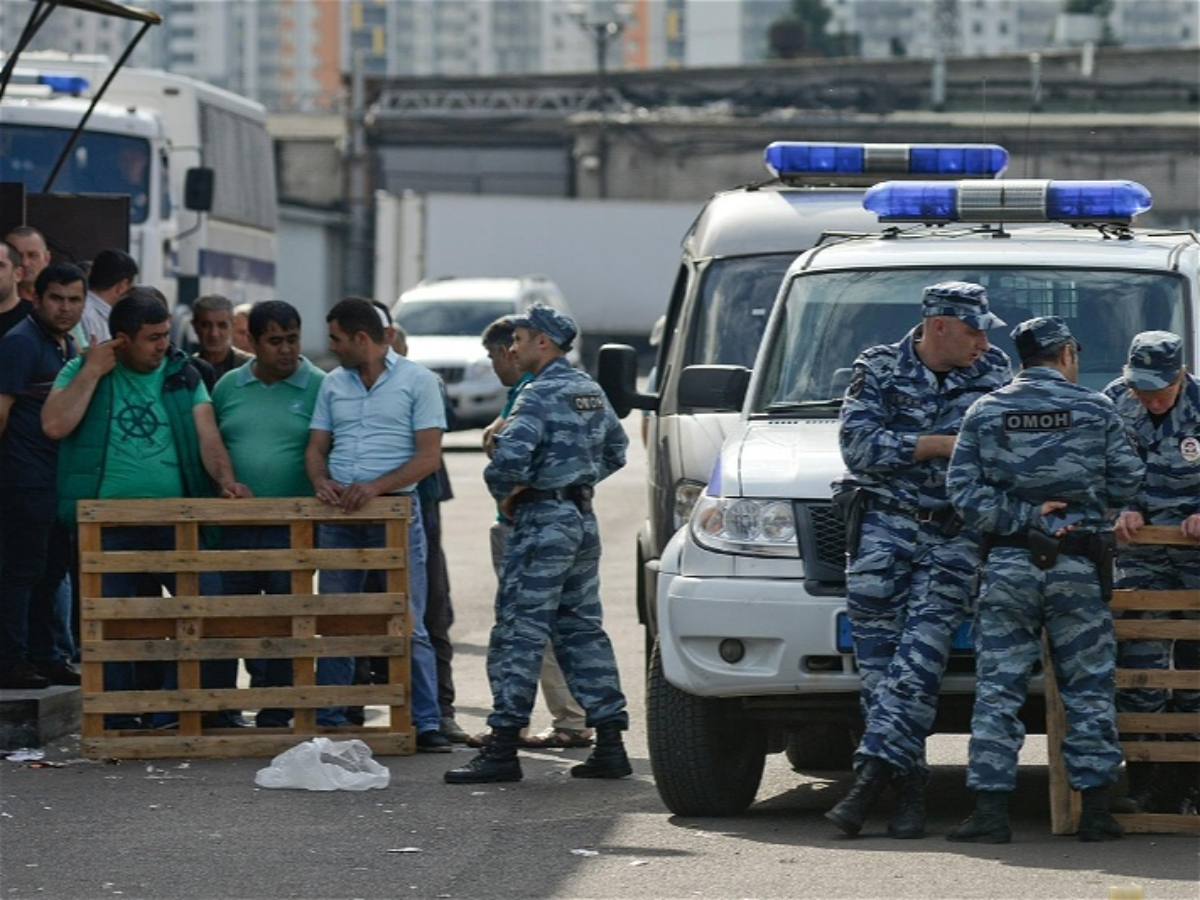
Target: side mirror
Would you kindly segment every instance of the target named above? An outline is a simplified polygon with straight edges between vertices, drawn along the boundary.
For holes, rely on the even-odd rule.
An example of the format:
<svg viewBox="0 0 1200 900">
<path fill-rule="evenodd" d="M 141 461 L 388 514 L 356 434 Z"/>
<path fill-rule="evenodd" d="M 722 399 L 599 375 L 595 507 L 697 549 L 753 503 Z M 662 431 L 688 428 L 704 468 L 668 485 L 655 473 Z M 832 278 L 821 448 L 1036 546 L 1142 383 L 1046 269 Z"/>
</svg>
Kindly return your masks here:
<svg viewBox="0 0 1200 900">
<path fill-rule="evenodd" d="M 187 170 L 185 174 L 184 199 L 184 205 L 186 209 L 198 212 L 207 212 L 212 210 L 215 180 L 215 172 L 212 168 L 196 167 Z"/>
<path fill-rule="evenodd" d="M 628 345 L 606 344 L 600 348 L 597 358 L 597 379 L 618 417 L 625 418 L 632 409 L 656 410 L 658 405 L 658 395 L 639 392 L 636 387 L 638 357 L 636 349 Z"/>
<path fill-rule="evenodd" d="M 684 369 L 680 376 L 678 394 L 679 401 L 682 406 L 720 411 L 741 411 L 749 384 L 751 371 L 743 367 L 728 365 L 708 365 L 704 366 L 690 366 Z"/>
</svg>

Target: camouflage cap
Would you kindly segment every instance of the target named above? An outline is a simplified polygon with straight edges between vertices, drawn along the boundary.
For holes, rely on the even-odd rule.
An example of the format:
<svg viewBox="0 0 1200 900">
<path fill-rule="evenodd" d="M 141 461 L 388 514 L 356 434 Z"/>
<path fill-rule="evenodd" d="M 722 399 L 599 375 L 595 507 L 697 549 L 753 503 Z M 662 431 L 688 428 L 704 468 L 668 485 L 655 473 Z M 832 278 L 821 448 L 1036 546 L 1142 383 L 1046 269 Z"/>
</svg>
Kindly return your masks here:
<svg viewBox="0 0 1200 900">
<path fill-rule="evenodd" d="M 1146 391 L 1160 390 L 1173 385 L 1183 368 L 1183 342 L 1181 336 L 1165 331 L 1147 331 L 1135 335 L 1131 343 L 1127 364 L 1124 370 L 1124 378 L 1127 385 L 1137 390 Z"/>
<path fill-rule="evenodd" d="M 955 316 L 976 329 L 985 330 L 997 327 L 1003 327 L 1006 323 L 996 315 L 990 312 L 988 298 L 984 287 L 975 283 L 955 281 L 939 283 L 926 287 L 923 292 L 922 313 L 924 317 L 945 316 Z"/>
<path fill-rule="evenodd" d="M 1065 320 L 1057 316 L 1046 316 L 1033 318 L 1022 322 L 1013 329 L 1011 336 L 1019 356 L 1023 360 L 1054 349 L 1069 341 L 1073 342 L 1078 350 L 1083 348 L 1072 334 Z"/>
<path fill-rule="evenodd" d="M 534 304 L 523 313 L 513 316 L 511 321 L 514 328 L 529 328 L 544 333 L 551 341 L 562 349 L 567 350 L 579 332 L 573 320 L 562 312 L 542 304 Z"/>
</svg>

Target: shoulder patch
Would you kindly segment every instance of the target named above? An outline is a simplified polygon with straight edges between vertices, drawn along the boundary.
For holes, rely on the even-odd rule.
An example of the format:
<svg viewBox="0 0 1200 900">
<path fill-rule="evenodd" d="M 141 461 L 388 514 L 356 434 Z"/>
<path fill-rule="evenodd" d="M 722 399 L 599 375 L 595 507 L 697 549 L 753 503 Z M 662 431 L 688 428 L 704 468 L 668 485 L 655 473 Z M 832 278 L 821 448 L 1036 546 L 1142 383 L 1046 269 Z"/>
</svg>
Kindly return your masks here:
<svg viewBox="0 0 1200 900">
<path fill-rule="evenodd" d="M 593 394 L 575 395 L 571 397 L 571 402 L 575 410 L 582 412 L 600 410 L 604 408 L 604 399 L 602 395 L 598 393 Z"/>
<path fill-rule="evenodd" d="M 1069 410 L 1031 410 L 1027 411 L 1013 410 L 1003 412 L 1003 424 L 1005 432 L 1040 432 L 1070 430 L 1073 426 L 1073 413 Z"/>
</svg>

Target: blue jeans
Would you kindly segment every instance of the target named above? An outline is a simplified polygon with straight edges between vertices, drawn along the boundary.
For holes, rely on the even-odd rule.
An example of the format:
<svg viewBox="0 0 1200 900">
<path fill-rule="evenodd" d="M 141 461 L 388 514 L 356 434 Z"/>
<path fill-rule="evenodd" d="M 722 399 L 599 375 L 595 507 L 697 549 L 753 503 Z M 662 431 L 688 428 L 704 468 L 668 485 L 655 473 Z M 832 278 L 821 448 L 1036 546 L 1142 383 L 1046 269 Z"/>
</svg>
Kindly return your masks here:
<svg viewBox="0 0 1200 900">
<path fill-rule="evenodd" d="M 122 662 L 106 662 L 104 666 L 105 691 L 176 689 L 178 685 L 177 667 L 173 664 Z M 127 526 L 105 529 L 102 536 L 102 546 L 105 551 L 147 550 L 158 551 L 174 549 L 174 529 L 169 526 Z M 104 597 L 161 597 L 164 589 L 172 595 L 175 591 L 174 573 L 107 573 L 102 576 L 102 592 Z M 201 662 L 201 685 L 206 688 L 236 688 L 237 660 L 215 660 Z M 130 714 L 105 715 L 105 727 L 111 729 L 130 729 L 139 727 L 138 718 Z M 221 590 L 219 573 L 209 572 L 200 574 L 200 592 L 207 595 L 218 595 Z M 160 727 L 178 720 L 175 713 L 155 713 L 150 718 L 150 724 Z"/>
<path fill-rule="evenodd" d="M 56 520 L 56 494 L 52 491 L 5 488 L 0 504 L 0 541 L 4 562 L 0 572 L 0 664 L 6 667 L 22 661 L 45 665 L 72 661 L 74 650 L 70 624 L 71 613 L 69 572 L 72 560 L 73 545 L 71 531 Z M 60 590 L 65 580 L 66 594 Z"/>
<path fill-rule="evenodd" d="M 221 573 L 221 590 L 223 595 L 291 594 L 291 571 L 230 571 Z M 221 529 L 221 548 L 225 550 L 266 550 L 285 549 L 291 545 L 288 526 L 226 526 Z M 287 687 L 293 684 L 291 659 L 256 659 L 245 659 L 251 687 Z M 256 724 L 261 727 L 287 727 L 293 710 L 282 708 L 263 708 L 256 714 Z"/>
<path fill-rule="evenodd" d="M 424 623 L 427 589 L 426 560 L 426 542 L 422 526 L 418 498 L 412 493 L 413 515 L 409 530 L 409 618 L 411 625 L 411 709 L 414 726 L 419 733 L 440 729 L 440 710 L 437 697 L 437 659 Z M 317 530 L 317 545 L 324 549 L 380 548 L 384 546 L 385 530 L 382 524 L 360 525 L 321 524 Z M 357 593 L 363 590 L 367 577 L 367 570 L 321 570 L 317 587 L 320 593 Z M 353 657 L 322 657 L 317 661 L 316 680 L 318 685 L 349 685 L 353 682 L 354 662 Z M 317 724 L 324 726 L 348 725 L 344 706 L 318 709 Z"/>
</svg>

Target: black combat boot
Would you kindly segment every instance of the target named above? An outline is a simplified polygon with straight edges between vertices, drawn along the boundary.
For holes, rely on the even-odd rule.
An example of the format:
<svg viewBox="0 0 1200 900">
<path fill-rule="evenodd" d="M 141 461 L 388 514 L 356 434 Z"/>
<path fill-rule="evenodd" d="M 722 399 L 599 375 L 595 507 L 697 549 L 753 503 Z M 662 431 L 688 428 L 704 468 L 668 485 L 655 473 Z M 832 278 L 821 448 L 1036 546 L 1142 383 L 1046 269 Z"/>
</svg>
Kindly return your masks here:
<svg viewBox="0 0 1200 900">
<path fill-rule="evenodd" d="M 1108 810 L 1108 788 L 1093 788 L 1081 791 L 1082 805 L 1078 833 L 1079 840 L 1085 842 L 1100 842 L 1120 839 L 1124 834 L 1124 827 L 1112 817 Z"/>
<path fill-rule="evenodd" d="M 921 768 L 917 768 L 896 778 L 893 783 L 897 794 L 897 806 L 888 824 L 888 835 L 895 839 L 917 839 L 925 837 L 926 799 L 926 788 L 930 779 L 929 772 Z"/>
<path fill-rule="evenodd" d="M 959 842 L 998 844 L 1011 842 L 1012 834 L 1008 811 L 1009 791 L 991 792 L 978 791 L 976 795 L 976 808 L 970 817 L 947 832 L 947 841 Z"/>
<path fill-rule="evenodd" d="M 1157 763 L 1129 762 L 1126 766 L 1128 789 L 1127 794 L 1114 800 L 1111 805 L 1111 811 L 1126 814 L 1137 814 L 1163 811 L 1158 808 L 1162 785 L 1163 766 Z"/>
<path fill-rule="evenodd" d="M 621 726 L 615 723 L 597 724 L 595 747 L 585 762 L 575 766 L 569 771 L 574 778 L 613 779 L 629 776 L 633 771 L 623 744 Z"/>
<path fill-rule="evenodd" d="M 853 836 L 858 834 L 870 810 L 876 802 L 884 789 L 896 775 L 896 769 L 882 759 L 870 757 L 857 773 L 855 781 L 846 797 L 824 815 L 847 835 Z"/>
<path fill-rule="evenodd" d="M 523 776 L 517 753 L 520 729 L 516 727 L 497 727 L 492 730 L 489 740 L 475 757 L 463 766 L 447 771 L 444 775 L 444 781 L 449 784 L 473 784 L 520 781 Z"/>
</svg>

